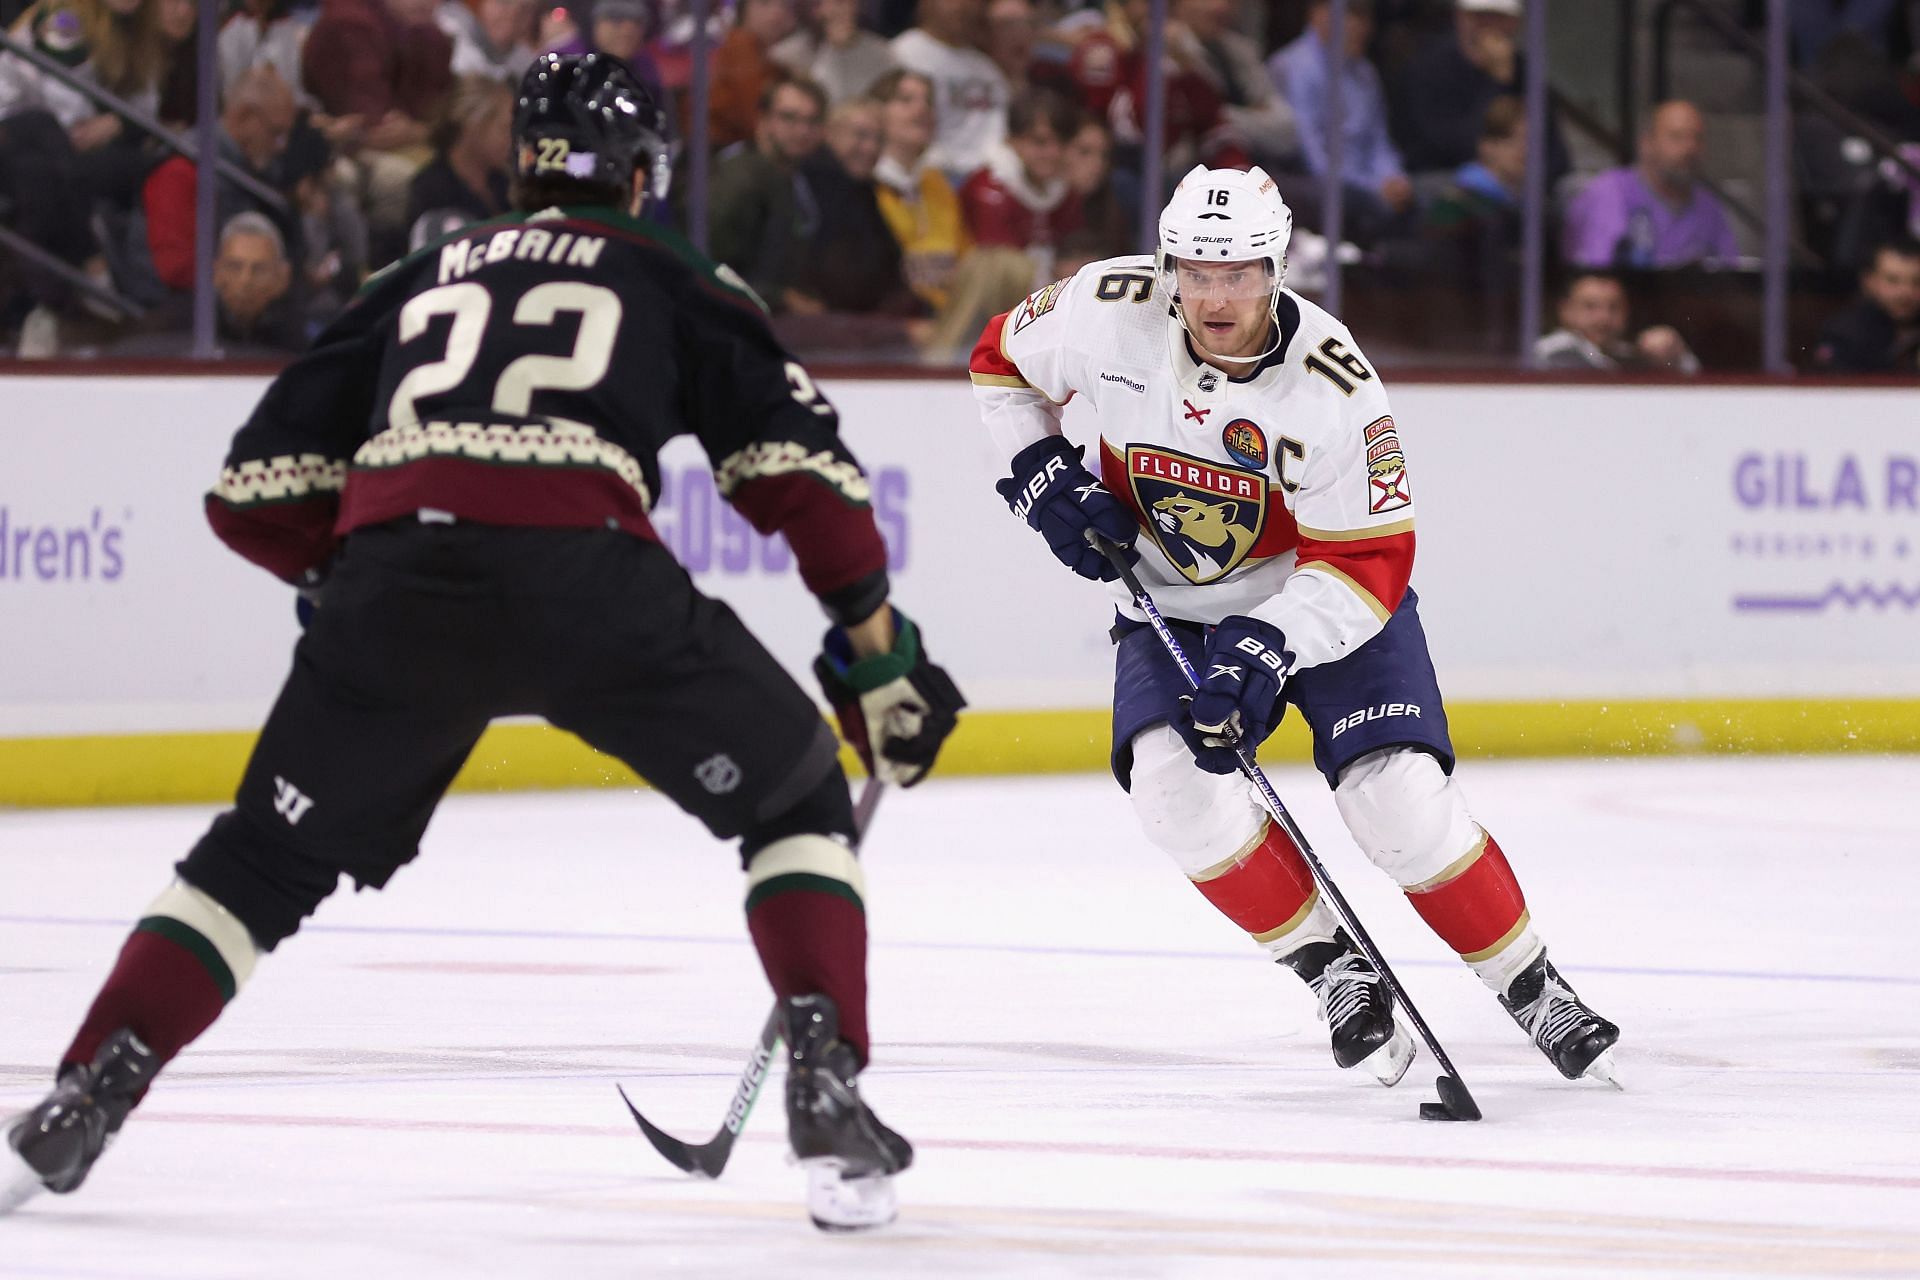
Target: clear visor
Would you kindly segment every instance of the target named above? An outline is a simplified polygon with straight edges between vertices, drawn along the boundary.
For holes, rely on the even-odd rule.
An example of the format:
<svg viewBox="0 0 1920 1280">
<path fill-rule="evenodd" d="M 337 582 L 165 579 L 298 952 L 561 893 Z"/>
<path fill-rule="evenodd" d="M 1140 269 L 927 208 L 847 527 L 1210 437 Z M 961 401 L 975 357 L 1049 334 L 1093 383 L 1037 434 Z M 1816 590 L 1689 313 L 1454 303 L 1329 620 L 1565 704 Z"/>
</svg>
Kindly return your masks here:
<svg viewBox="0 0 1920 1280">
<path fill-rule="evenodd" d="M 1231 301 L 1269 297 L 1275 286 L 1275 273 L 1268 259 L 1227 262 L 1207 262 L 1173 257 L 1168 264 L 1174 289 L 1184 302 Z"/>
</svg>

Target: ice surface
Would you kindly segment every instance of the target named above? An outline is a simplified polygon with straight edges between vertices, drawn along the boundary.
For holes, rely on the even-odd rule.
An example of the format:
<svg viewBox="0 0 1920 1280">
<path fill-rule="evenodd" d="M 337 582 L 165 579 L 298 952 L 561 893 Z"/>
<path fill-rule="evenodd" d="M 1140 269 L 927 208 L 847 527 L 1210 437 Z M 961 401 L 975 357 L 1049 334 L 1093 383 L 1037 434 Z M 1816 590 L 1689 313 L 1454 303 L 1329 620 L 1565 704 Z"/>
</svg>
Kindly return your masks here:
<svg viewBox="0 0 1920 1280">
<path fill-rule="evenodd" d="M 1346 839 L 1324 787 L 1308 772 L 1277 770 L 1275 780 L 1443 1039 L 1488 1115 L 1480 1125 L 1422 1123 L 1434 1071 L 1424 1052 L 1395 1091 L 1335 1069 L 1302 987 L 1262 958 L 1135 834 L 1123 798 L 1105 778 L 941 782 L 885 797 L 867 854 L 877 1061 L 865 1084 L 881 1115 L 919 1144 L 896 1228 L 864 1237 L 824 1237 L 805 1222 L 800 1171 L 785 1164 L 776 1081 L 719 1183 L 684 1180 L 633 1131 L 612 1082 L 669 1129 L 702 1140 L 715 1128 L 769 1000 L 740 920 L 741 879 L 731 853 L 649 793 L 457 799 L 438 816 L 421 860 L 381 895 L 342 893 L 273 957 L 220 1023 L 170 1069 L 79 1195 L 39 1198 L 0 1225 L 0 1276 L 53 1278 L 749 1276 L 1727 1276 L 1920 1274 L 1920 865 L 1911 816 L 1920 763 L 1770 759 L 1658 763 L 1467 764 L 1461 772 L 1477 812 L 1507 847 L 1560 968 L 1622 1028 L 1623 1093 L 1563 1082 Z M 132 920 L 209 817 L 204 809 L 0 813 L 0 1114 L 31 1103 Z"/>
</svg>

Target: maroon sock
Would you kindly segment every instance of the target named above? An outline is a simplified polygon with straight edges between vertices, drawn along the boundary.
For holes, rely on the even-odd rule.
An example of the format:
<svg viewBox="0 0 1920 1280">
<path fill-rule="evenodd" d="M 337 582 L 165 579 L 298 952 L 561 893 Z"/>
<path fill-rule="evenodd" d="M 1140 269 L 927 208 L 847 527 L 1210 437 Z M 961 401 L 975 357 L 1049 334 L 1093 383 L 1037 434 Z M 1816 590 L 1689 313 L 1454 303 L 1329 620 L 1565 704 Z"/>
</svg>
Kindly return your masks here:
<svg viewBox="0 0 1920 1280">
<path fill-rule="evenodd" d="M 863 1066 L 869 1058 L 865 968 L 867 941 L 864 909 L 850 887 L 811 876 L 781 876 L 756 887 L 747 904 L 749 930 L 772 988 L 780 998 L 817 993 L 830 997 L 838 1007 L 841 1038 L 853 1048 Z"/>
<path fill-rule="evenodd" d="M 90 1064 L 103 1041 L 120 1028 L 129 1028 L 156 1054 L 157 1066 L 167 1063 L 214 1022 L 233 993 L 232 977 L 220 963 L 209 942 L 176 921 L 164 920 L 157 929 L 152 921 L 143 921 L 125 943 L 115 965 L 61 1061 L 61 1071 L 74 1064 Z M 212 963 L 199 952 L 212 954 Z"/>
</svg>

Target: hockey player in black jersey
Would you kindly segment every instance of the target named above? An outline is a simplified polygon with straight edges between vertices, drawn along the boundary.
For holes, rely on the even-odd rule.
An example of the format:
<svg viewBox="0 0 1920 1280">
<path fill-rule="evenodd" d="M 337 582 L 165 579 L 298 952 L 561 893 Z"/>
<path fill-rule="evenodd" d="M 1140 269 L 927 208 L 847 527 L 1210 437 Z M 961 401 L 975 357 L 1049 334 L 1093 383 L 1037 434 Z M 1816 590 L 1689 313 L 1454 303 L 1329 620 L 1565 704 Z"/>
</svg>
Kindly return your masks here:
<svg viewBox="0 0 1920 1280">
<path fill-rule="evenodd" d="M 53 1094 L 7 1128 L 0 1149 L 0 1212 L 40 1190 L 73 1191 L 162 1068 L 210 1025 L 250 974 L 347 877 L 376 889 L 411 859 L 436 805 L 491 718 L 534 713 L 625 762 L 721 838 L 741 840 L 749 931 L 788 1020 L 790 1130 L 817 1190 L 815 1220 L 837 1227 L 873 1226 L 892 1217 L 891 1179 L 912 1153 L 861 1101 L 855 1076 L 867 1061 L 865 927 L 850 800 L 834 737 L 807 696 L 724 605 L 703 596 L 656 538 L 648 513 L 659 487 L 658 448 L 690 431 L 712 457 L 720 491 L 763 533 L 782 533 L 832 622 L 821 670 L 838 717 L 876 777 L 910 786 L 927 773 L 963 702 L 909 620 L 893 607 L 865 476 L 840 439 L 834 410 L 770 334 L 761 305 L 735 275 L 634 214 L 666 193 L 667 161 L 659 110 L 617 60 L 546 55 L 526 74 L 515 113 L 515 213 L 470 227 L 380 273 L 307 355 L 280 374 L 240 432 L 206 508 L 215 532 L 238 553 L 320 597 L 229 812 L 220 814 L 134 929 L 59 1066 Z"/>
</svg>

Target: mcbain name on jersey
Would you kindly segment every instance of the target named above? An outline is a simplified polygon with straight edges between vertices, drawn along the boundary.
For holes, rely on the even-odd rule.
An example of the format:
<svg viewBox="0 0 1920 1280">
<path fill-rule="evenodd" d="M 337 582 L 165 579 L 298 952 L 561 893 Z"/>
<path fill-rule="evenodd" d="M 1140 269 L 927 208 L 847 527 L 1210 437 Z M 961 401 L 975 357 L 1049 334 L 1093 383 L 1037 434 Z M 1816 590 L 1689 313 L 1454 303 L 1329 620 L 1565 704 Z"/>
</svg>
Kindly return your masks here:
<svg viewBox="0 0 1920 1280">
<path fill-rule="evenodd" d="M 516 226 L 502 229 L 482 238 L 448 244 L 440 252 L 438 278 L 439 285 L 461 279 L 487 265 L 510 260 L 528 260 L 590 268 L 595 265 L 606 244 L 604 237 L 580 235 L 565 231 L 553 232 L 538 226 L 522 227 Z"/>
</svg>

